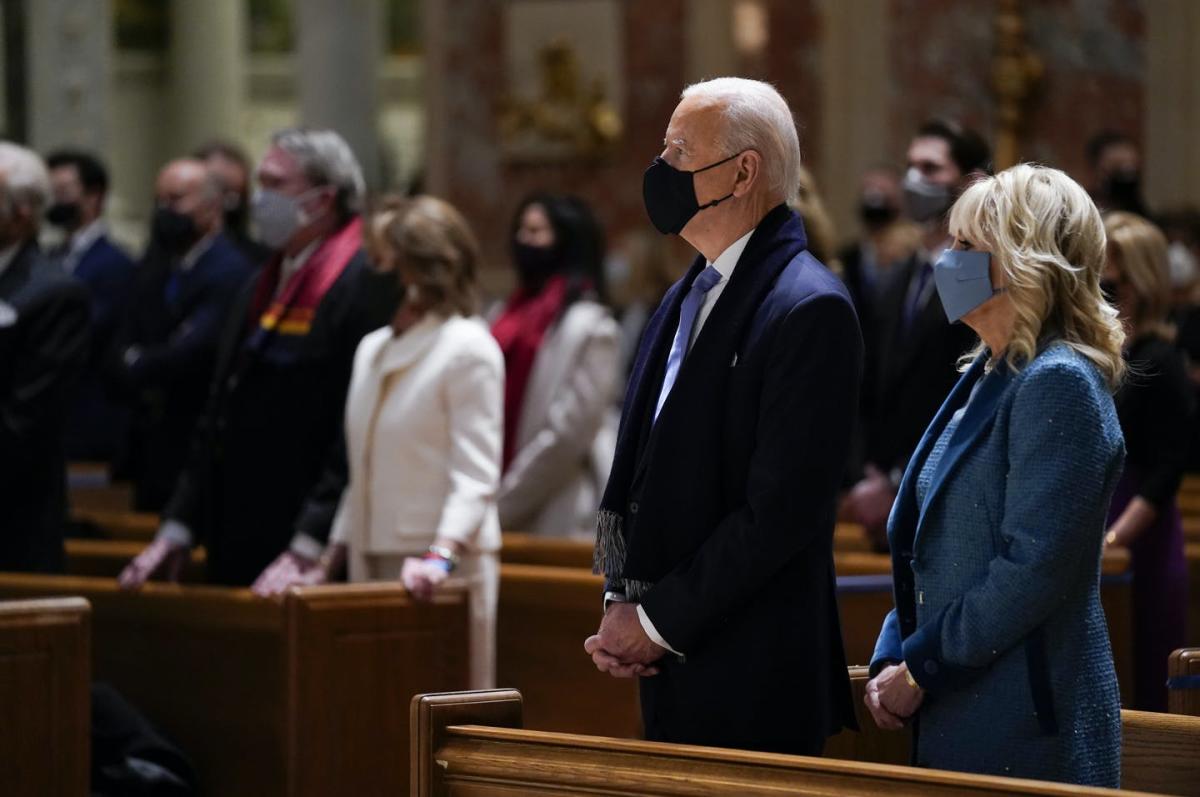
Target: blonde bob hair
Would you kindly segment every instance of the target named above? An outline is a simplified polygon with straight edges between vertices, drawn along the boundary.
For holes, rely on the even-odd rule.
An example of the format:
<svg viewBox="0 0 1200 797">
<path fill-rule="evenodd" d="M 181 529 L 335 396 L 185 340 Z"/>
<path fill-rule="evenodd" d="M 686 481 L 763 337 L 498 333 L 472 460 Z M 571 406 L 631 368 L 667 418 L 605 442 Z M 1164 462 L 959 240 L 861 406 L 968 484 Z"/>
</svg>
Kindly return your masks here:
<svg viewBox="0 0 1200 797">
<path fill-rule="evenodd" d="M 1105 299 L 1099 286 L 1106 255 L 1106 235 L 1101 215 L 1085 190 L 1061 170 L 1023 163 L 971 184 L 950 210 L 949 230 L 960 241 L 969 242 L 977 249 L 989 252 L 1006 277 L 1007 295 L 1016 312 L 1013 334 L 1004 355 L 1009 366 L 1015 369 L 1032 361 L 1044 341 L 1060 340 L 1092 361 L 1114 391 L 1125 373 L 1121 347 L 1125 336 L 1116 310 Z M 985 349 L 982 343 L 968 356 L 971 360 Z"/>
<path fill-rule="evenodd" d="M 1168 322 L 1171 300 L 1171 289 L 1169 273 L 1169 252 L 1167 239 L 1159 228 L 1141 216 L 1126 212 L 1109 212 L 1104 218 L 1108 244 L 1109 261 L 1131 287 L 1136 297 L 1136 306 L 1130 309 L 1130 332 L 1135 335 L 1148 332 L 1169 340 L 1175 339 L 1175 328 Z"/>
<path fill-rule="evenodd" d="M 458 314 L 470 317 L 478 312 L 479 303 L 476 279 L 480 250 L 476 239 L 464 217 L 449 203 L 427 194 L 411 198 L 386 197 L 380 202 L 367 231 L 368 247 L 377 257 L 387 251 L 395 255 L 398 268 L 410 281 L 409 294 L 426 309 L 444 315 Z"/>
</svg>

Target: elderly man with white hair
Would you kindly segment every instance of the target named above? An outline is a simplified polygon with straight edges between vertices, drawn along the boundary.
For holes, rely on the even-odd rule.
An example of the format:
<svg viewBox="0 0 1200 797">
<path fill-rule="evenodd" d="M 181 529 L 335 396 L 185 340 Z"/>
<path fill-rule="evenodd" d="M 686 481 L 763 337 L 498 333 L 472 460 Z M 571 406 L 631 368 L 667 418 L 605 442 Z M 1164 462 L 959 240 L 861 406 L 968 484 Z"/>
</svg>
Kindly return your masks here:
<svg viewBox="0 0 1200 797">
<path fill-rule="evenodd" d="M 643 190 L 648 217 L 660 232 L 678 234 L 700 253 L 685 277 L 668 292 L 643 335 L 625 402 L 616 456 L 599 513 L 595 564 L 606 576 L 604 620 L 584 645 L 599 669 L 619 677 L 639 676 L 644 732 L 652 740 L 801 754 L 820 755 L 827 736 L 855 723 L 837 613 L 832 548 L 838 486 L 848 457 L 862 364 L 862 335 L 849 297 L 839 280 L 807 252 L 803 222 L 786 205 L 799 186 L 800 155 L 795 122 L 785 101 L 769 84 L 724 77 L 687 88 L 667 127 L 663 151 L 645 172 Z"/>
<path fill-rule="evenodd" d="M 276 592 L 315 573 L 347 476 L 342 427 L 344 403 L 355 349 L 362 335 L 387 323 L 395 306 L 396 280 L 372 273 L 362 247 L 363 177 L 347 143 L 334 131 L 291 129 L 276 134 L 256 173 L 260 187 L 250 207 L 261 241 L 277 252 L 234 301 L 220 347 L 208 404 L 194 434 L 190 458 L 163 513 L 164 522 L 154 542 L 127 567 L 120 578 L 123 587 L 136 588 L 155 573 L 176 577 L 190 545 L 203 540 L 207 550 L 207 578 L 214 583 L 255 587 L 262 595 Z"/>
<path fill-rule="evenodd" d="M 0 142 L 0 512 L 4 513 L 0 538 L 0 571 L 59 571 L 63 565 L 62 538 L 66 515 L 64 430 L 73 388 L 83 370 L 89 351 L 90 301 L 86 288 L 43 259 L 36 242 L 39 225 L 51 191 L 46 167 L 34 152 L 9 142 Z"/>
</svg>

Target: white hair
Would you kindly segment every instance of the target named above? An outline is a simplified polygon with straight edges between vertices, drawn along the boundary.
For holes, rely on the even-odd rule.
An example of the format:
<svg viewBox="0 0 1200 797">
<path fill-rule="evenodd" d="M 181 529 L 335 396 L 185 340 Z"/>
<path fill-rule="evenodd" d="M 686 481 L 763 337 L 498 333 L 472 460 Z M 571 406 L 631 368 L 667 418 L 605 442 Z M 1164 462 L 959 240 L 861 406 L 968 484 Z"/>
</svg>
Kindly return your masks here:
<svg viewBox="0 0 1200 797">
<path fill-rule="evenodd" d="M 724 123 L 717 145 L 727 156 L 752 149 L 761 155 L 770 191 L 780 201 L 794 201 L 799 190 L 801 161 L 798 134 L 794 117 L 786 101 L 772 85 L 761 81 L 732 77 L 723 77 L 693 84 L 684 89 L 680 99 L 702 99 L 721 107 Z"/>
<path fill-rule="evenodd" d="M 0 141 L 0 189 L 9 203 L 25 208 L 36 223 L 41 217 L 42 211 L 48 203 L 50 195 L 50 183 L 47 170 L 41 158 L 32 150 L 8 141 Z"/>
<path fill-rule="evenodd" d="M 337 189 L 338 212 L 345 218 L 362 212 L 365 194 L 365 184 L 361 168 L 349 145 L 341 135 L 331 130 L 314 130 L 299 128 L 292 128 L 276 132 L 272 137 L 272 144 L 286 151 L 297 159 L 304 174 L 313 186 L 332 186 Z"/>
</svg>

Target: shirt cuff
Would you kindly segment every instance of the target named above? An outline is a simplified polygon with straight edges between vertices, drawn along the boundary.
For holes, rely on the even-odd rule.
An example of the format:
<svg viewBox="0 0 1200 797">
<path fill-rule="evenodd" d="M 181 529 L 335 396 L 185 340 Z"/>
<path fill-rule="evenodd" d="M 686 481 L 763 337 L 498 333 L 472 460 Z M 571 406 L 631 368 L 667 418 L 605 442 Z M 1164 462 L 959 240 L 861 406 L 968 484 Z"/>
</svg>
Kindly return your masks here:
<svg viewBox="0 0 1200 797">
<path fill-rule="evenodd" d="M 161 525 L 156 535 L 156 540 L 164 540 L 178 547 L 190 548 L 193 544 L 193 536 L 191 530 L 179 520 L 167 519 Z"/>
<path fill-rule="evenodd" d="M 603 609 L 605 612 L 611 603 L 622 602 L 620 603 L 628 602 L 624 593 L 613 591 L 605 591 L 603 598 Z"/>
<path fill-rule="evenodd" d="M 314 561 L 318 560 L 323 552 L 324 546 L 316 539 L 304 533 L 297 532 L 293 537 L 289 545 L 289 550 L 293 553 L 301 557 Z"/>
<path fill-rule="evenodd" d="M 682 656 L 683 654 L 671 647 L 666 641 L 658 632 L 649 618 L 641 604 L 638 604 L 636 609 L 641 626 L 649 638 L 658 645 L 666 649 L 677 656 Z"/>
</svg>

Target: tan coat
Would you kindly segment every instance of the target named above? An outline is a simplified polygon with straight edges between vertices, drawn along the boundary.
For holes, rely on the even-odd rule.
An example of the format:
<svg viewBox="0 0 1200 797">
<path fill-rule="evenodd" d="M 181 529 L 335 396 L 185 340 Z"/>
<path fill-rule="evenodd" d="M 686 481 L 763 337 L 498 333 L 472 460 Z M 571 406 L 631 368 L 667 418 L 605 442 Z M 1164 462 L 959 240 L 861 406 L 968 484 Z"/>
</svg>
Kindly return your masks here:
<svg viewBox="0 0 1200 797">
<path fill-rule="evenodd" d="M 593 534 L 595 515 L 612 460 L 618 415 L 614 404 L 617 398 L 619 329 L 608 308 L 595 302 L 581 301 L 574 303 L 547 334 L 535 360 L 518 422 L 516 455 L 501 482 L 499 497 L 500 518 L 503 529 L 555 536 Z"/>
</svg>

